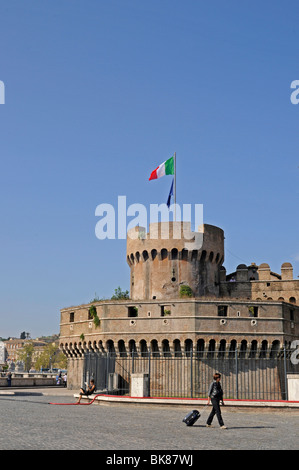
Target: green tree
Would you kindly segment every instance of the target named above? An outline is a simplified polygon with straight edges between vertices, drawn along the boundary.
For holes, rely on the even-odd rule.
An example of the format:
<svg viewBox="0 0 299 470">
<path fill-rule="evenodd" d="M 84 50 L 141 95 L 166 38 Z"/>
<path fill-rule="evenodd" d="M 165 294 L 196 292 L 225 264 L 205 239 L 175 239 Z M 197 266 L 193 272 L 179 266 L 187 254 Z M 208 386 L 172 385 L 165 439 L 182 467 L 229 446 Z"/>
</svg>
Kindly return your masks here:
<svg viewBox="0 0 299 470">
<path fill-rule="evenodd" d="M 34 346 L 32 342 L 27 342 L 29 343 L 25 343 L 21 351 L 19 352 L 18 353 L 18 359 L 24 363 L 25 370 L 29 371 L 31 367 L 32 363 L 34 350 Z"/>
<path fill-rule="evenodd" d="M 62 351 L 58 350 L 55 356 L 55 363 L 57 368 L 63 369 L 67 369 L 67 358 L 65 355 Z"/>
<path fill-rule="evenodd" d="M 49 343 L 44 349 L 41 354 L 37 358 L 35 364 L 36 369 L 47 368 L 66 368 L 67 363 L 67 359 L 65 355 L 60 351 L 58 347 L 54 344 Z"/>
<path fill-rule="evenodd" d="M 114 294 L 111 298 L 111 300 L 120 300 L 129 299 L 129 292 L 127 289 L 126 291 L 122 291 L 121 287 L 117 287 L 119 288 L 115 289 Z"/>
</svg>

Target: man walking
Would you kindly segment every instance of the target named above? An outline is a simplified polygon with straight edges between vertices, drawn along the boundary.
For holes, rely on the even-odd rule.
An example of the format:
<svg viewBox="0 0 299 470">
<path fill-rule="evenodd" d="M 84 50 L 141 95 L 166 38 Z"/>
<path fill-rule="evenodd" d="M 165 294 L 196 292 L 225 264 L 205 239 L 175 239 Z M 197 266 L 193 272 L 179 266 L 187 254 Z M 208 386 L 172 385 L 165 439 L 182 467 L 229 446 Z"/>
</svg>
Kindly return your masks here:
<svg viewBox="0 0 299 470">
<path fill-rule="evenodd" d="M 216 414 L 221 429 L 228 429 L 224 424 L 220 408 L 220 401 L 224 406 L 223 397 L 223 391 L 220 383 L 221 375 L 220 373 L 214 373 L 214 379 L 210 386 L 208 396 L 208 405 L 211 401 L 213 407 L 211 412 L 207 420 L 206 426 L 211 427 L 212 420 Z"/>
</svg>

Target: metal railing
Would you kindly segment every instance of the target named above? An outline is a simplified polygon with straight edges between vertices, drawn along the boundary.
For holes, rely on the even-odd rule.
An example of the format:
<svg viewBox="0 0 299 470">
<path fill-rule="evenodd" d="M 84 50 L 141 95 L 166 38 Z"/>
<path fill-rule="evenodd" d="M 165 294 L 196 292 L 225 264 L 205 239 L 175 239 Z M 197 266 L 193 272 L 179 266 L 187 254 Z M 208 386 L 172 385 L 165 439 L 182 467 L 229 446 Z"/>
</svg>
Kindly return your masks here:
<svg viewBox="0 0 299 470">
<path fill-rule="evenodd" d="M 299 371 L 299 365 L 292 362 L 291 357 L 292 351 L 284 350 L 273 353 L 267 353 L 263 350 L 248 354 L 237 350 L 230 352 L 193 352 L 192 350 L 185 354 L 164 356 L 150 351 L 140 354 L 133 352 L 129 354 L 101 353 L 85 353 L 84 364 L 83 381 L 89 381 L 93 376 L 98 392 L 126 395 L 130 393 L 131 374 L 142 373 L 148 374 L 149 380 L 149 397 L 204 398 L 208 396 L 208 390 L 215 371 L 220 372 L 222 376 L 221 381 L 225 398 L 238 399 L 267 400 L 287 400 L 287 374 Z"/>
</svg>

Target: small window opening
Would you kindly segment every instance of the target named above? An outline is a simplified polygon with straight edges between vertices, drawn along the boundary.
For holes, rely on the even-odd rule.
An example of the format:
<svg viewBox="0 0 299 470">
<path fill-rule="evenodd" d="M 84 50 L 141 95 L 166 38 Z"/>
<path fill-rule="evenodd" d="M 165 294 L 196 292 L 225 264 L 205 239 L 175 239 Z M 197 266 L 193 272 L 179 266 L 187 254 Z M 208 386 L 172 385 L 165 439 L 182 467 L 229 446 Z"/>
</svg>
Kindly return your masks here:
<svg viewBox="0 0 299 470">
<path fill-rule="evenodd" d="M 134 306 L 130 306 L 129 308 L 128 306 L 128 317 L 137 317 L 138 315 L 138 308 Z"/>
<path fill-rule="evenodd" d="M 249 315 L 252 317 L 258 317 L 258 307 L 256 306 L 252 306 L 248 308 L 249 312 Z"/>
<path fill-rule="evenodd" d="M 164 316 L 162 317 L 166 316 L 171 315 L 171 311 L 170 306 L 163 305 L 162 307 L 161 305 L 161 316 Z"/>
<path fill-rule="evenodd" d="M 220 305 L 219 307 L 218 305 L 218 316 L 222 316 L 226 317 L 227 315 L 228 306 L 224 305 Z"/>
</svg>

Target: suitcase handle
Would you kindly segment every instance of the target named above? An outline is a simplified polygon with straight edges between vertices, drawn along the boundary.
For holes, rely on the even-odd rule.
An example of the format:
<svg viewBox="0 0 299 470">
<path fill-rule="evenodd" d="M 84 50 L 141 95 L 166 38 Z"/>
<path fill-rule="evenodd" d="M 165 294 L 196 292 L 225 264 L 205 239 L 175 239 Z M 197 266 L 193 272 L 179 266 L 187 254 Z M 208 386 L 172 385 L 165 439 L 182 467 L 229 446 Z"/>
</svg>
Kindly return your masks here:
<svg viewBox="0 0 299 470">
<path fill-rule="evenodd" d="M 206 409 L 206 408 L 209 404 L 208 402 L 206 405 L 205 404 L 203 408 L 201 408 L 201 412 Z"/>
</svg>

